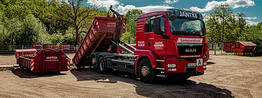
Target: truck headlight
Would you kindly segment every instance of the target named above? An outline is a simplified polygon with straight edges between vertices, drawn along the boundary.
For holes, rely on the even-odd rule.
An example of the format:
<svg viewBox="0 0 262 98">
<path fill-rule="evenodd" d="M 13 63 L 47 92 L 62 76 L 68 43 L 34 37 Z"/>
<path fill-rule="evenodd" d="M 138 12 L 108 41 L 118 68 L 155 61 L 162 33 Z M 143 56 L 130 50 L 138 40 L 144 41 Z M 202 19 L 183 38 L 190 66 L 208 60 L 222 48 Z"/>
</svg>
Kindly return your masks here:
<svg viewBox="0 0 262 98">
<path fill-rule="evenodd" d="M 168 64 L 168 67 L 176 67 L 176 64 Z"/>
</svg>

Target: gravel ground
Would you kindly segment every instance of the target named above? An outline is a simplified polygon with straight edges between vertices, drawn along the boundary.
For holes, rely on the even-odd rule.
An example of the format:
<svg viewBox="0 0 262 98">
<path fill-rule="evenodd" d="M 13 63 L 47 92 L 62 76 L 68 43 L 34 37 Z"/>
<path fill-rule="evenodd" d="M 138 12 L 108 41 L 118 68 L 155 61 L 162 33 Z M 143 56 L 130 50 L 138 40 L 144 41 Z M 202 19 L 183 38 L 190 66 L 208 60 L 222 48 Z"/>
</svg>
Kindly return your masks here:
<svg viewBox="0 0 262 98">
<path fill-rule="evenodd" d="M 253 57 L 231 56 L 217 56 L 211 55 L 211 58 L 208 63 L 207 70 L 204 75 L 192 77 L 184 82 L 178 82 L 174 80 L 170 80 L 162 79 L 153 84 L 145 83 L 135 79 L 132 75 L 125 75 L 116 73 L 106 74 L 102 74 L 89 70 L 73 70 L 59 74 L 35 75 L 26 70 L 22 70 L 18 68 L 2 71 L 0 71 L 0 97 L 70 97 L 108 97 L 112 98 L 119 97 L 156 97 L 185 98 L 193 98 L 191 97 L 201 98 L 205 97 L 209 98 L 226 98 L 230 97 L 245 98 L 261 98 L 262 96 L 262 57 Z M 5 56 L 7 55 L 0 55 L 0 65 L 7 64 L 15 64 L 15 59 L 14 55 Z M 67 54 L 72 58 L 74 54 Z"/>
<path fill-rule="evenodd" d="M 1 54 L 0 57 L 0 65 L 9 65 L 16 64 L 16 59 L 14 54 L 4 54 L 6 55 Z"/>
</svg>

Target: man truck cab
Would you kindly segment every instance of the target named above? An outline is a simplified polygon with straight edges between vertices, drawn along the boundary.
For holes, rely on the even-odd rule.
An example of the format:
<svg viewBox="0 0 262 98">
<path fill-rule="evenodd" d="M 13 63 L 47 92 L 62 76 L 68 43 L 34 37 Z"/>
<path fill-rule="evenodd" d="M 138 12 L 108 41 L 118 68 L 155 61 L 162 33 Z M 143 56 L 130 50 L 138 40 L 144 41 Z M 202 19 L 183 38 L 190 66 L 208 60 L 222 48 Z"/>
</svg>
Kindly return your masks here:
<svg viewBox="0 0 262 98">
<path fill-rule="evenodd" d="M 184 78 L 187 78 L 193 75 L 198 75 L 203 74 L 206 69 L 206 61 L 207 61 L 205 52 L 207 47 L 205 37 L 205 27 L 202 16 L 200 13 L 189 11 L 177 9 L 170 9 L 166 11 L 158 11 L 144 14 L 138 17 L 137 21 L 136 38 L 136 46 L 137 50 L 133 53 L 140 56 L 149 59 L 152 65 L 152 69 L 155 69 L 155 73 L 163 76 L 170 75 L 179 75 Z M 143 73 L 150 73 L 150 71 L 145 69 L 151 69 L 150 67 L 141 67 L 141 71 L 145 71 Z M 143 76 L 147 76 L 146 74 Z"/>
</svg>

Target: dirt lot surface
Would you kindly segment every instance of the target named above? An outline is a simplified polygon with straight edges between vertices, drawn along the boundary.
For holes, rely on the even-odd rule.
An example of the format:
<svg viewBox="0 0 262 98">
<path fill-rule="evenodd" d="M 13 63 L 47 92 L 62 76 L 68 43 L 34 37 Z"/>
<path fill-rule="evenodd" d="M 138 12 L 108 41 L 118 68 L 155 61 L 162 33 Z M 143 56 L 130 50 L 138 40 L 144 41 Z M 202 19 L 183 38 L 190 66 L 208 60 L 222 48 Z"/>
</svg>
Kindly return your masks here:
<svg viewBox="0 0 262 98">
<path fill-rule="evenodd" d="M 14 54 L 8 55 L 10 54 L 4 54 L 6 55 L 1 54 L 0 57 L 0 65 L 7 65 L 16 64 L 16 59 Z"/>
<path fill-rule="evenodd" d="M 156 97 L 185 98 L 183 97 L 190 98 L 195 97 L 200 98 L 207 97 L 207 98 L 211 97 L 224 98 L 230 97 L 245 98 L 262 98 L 262 57 L 250 57 L 228 56 L 214 56 L 212 55 L 207 68 L 208 68 L 205 74 L 201 76 L 197 76 L 189 78 L 189 80 L 184 82 L 177 82 L 174 80 L 159 80 L 153 84 L 144 83 L 135 79 L 131 76 L 125 75 L 120 75 L 115 73 L 111 74 L 101 74 L 93 71 L 87 70 L 71 70 L 71 72 L 64 72 L 59 75 L 52 74 L 44 75 L 34 75 L 27 71 L 19 69 L 20 68 L 4 71 L 0 71 L 0 97 L 89 97 L 93 98 L 94 97 L 114 97 L 112 98 L 121 97 Z M 3 56 L 0 56 L 0 62 L 2 65 Z M 8 57 L 3 59 L 9 60 Z"/>
</svg>

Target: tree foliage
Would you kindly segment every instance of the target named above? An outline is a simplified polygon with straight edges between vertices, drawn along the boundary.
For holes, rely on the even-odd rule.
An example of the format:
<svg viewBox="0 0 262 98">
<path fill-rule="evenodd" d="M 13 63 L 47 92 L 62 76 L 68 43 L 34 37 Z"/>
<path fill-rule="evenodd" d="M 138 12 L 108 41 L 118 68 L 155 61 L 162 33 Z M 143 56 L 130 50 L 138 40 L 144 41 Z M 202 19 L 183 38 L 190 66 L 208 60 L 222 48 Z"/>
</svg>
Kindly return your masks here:
<svg viewBox="0 0 262 98">
<path fill-rule="evenodd" d="M 59 10 L 64 13 L 61 13 L 61 16 L 63 17 L 58 17 L 58 21 L 59 20 L 63 21 L 69 24 L 74 28 L 75 32 L 75 45 L 78 44 L 79 44 L 80 34 L 82 29 L 80 28 L 83 28 L 86 24 L 85 20 L 86 21 L 90 16 L 93 16 L 90 14 L 92 10 L 95 10 L 95 8 L 83 7 L 80 6 L 82 2 L 85 2 L 82 0 L 69 0 L 69 4 L 66 4 L 64 1 L 61 7 L 60 6 Z"/>
<path fill-rule="evenodd" d="M 257 25 L 248 27 L 247 31 L 249 32 L 247 32 L 245 37 L 247 41 L 251 41 L 253 42 L 258 46 L 255 51 L 256 53 L 256 55 L 262 55 L 262 22 L 258 23 Z"/>
<path fill-rule="evenodd" d="M 258 45 L 257 49 L 256 50 L 257 54 L 262 54 L 262 22 L 254 26 L 249 26 L 245 17 L 246 17 L 243 13 L 239 13 L 235 14 L 234 13 L 231 9 L 229 9 L 227 5 L 222 5 L 218 8 L 214 9 L 214 11 L 210 12 L 210 17 L 207 22 L 206 24 L 207 28 L 207 38 L 208 42 L 215 43 L 217 43 L 225 41 L 251 41 Z"/>
<path fill-rule="evenodd" d="M 0 0 L 0 45 L 24 45 L 36 43 L 44 44 L 45 43 L 70 44 L 80 44 L 89 28 L 92 23 L 95 16 L 106 16 L 108 12 L 103 9 L 100 9 L 95 6 L 82 6 L 84 0 L 69 0 L 69 2 L 63 2 L 63 0 Z M 207 31 L 207 40 L 210 42 L 237 41 L 252 41 L 256 43 L 260 47 L 262 47 L 262 23 L 260 23 L 255 26 L 248 26 L 244 13 L 235 13 L 226 5 L 222 5 L 218 8 L 214 9 L 214 11 L 210 12 L 210 17 L 206 23 Z M 126 23 L 126 33 L 122 34 L 121 40 L 127 43 L 136 43 L 136 20 L 139 15 L 143 13 L 141 10 L 134 9 L 127 12 L 124 16 L 127 20 Z"/>
<path fill-rule="evenodd" d="M 47 37 L 48 39 L 48 34 L 46 31 L 45 26 L 41 23 L 39 19 L 35 18 L 33 15 L 29 14 L 30 15 L 27 15 L 23 21 L 18 20 L 20 19 L 14 18 L 13 18 L 7 21 L 4 25 L 3 32 L 1 32 L 5 35 L 3 36 L 4 42 L 2 42 L 6 45 L 29 45 L 35 43 L 44 43 L 48 42 Z"/>
<path fill-rule="evenodd" d="M 126 33 L 123 34 L 121 38 L 121 40 L 127 43 L 131 43 L 132 44 L 136 43 L 136 21 L 137 17 L 143 13 L 142 10 L 134 9 L 133 10 L 129 10 L 125 15 L 124 17 L 127 19 L 126 24 Z"/>
<path fill-rule="evenodd" d="M 0 35 L 1 33 L 0 40 L 0 45 L 10 45 L 21 44 L 44 43 L 53 43 L 78 44 L 82 40 L 91 24 L 93 19 L 94 15 L 105 16 L 107 11 L 92 8 L 88 6 L 81 6 L 81 3 L 85 1 L 81 0 L 69 0 L 69 3 L 64 2 L 61 0 L 0 0 Z"/>
<path fill-rule="evenodd" d="M 222 5 L 218 8 L 214 9 L 214 11 L 212 12 L 210 12 L 210 17 L 207 22 L 207 31 L 208 29 L 207 36 L 207 40 L 210 42 L 216 42 L 216 43 L 225 41 L 229 41 L 244 40 L 245 35 L 247 26 L 247 22 L 246 21 L 245 16 L 243 13 L 239 13 L 236 15 L 234 15 L 233 11 L 230 9 L 229 9 L 227 5 Z"/>
</svg>

